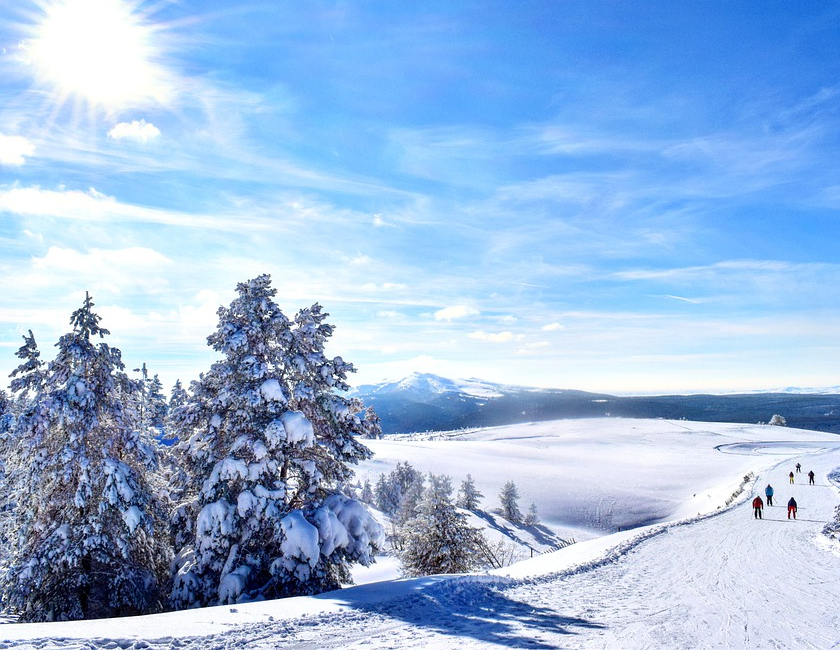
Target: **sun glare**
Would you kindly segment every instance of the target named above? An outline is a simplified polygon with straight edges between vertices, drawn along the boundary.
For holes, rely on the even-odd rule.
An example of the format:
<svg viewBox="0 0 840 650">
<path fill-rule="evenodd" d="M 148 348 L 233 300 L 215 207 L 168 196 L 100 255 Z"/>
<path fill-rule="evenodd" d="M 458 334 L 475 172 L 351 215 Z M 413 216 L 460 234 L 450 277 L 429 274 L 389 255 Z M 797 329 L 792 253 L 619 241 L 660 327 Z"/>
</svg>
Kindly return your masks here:
<svg viewBox="0 0 840 650">
<path fill-rule="evenodd" d="M 44 14 L 27 46 L 38 79 L 55 88 L 63 99 L 71 97 L 111 110 L 152 101 L 163 102 L 166 94 L 163 72 L 155 62 L 156 51 L 152 41 L 154 30 L 134 6 L 123 0 L 52 0 L 43 6 Z"/>
</svg>

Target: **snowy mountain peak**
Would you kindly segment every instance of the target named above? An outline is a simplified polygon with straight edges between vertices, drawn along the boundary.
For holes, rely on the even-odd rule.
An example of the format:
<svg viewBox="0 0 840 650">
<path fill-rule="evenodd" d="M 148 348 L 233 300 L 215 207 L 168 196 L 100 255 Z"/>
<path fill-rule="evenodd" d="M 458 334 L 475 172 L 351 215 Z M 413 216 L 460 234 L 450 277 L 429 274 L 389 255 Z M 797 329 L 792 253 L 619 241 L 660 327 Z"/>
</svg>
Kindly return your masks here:
<svg viewBox="0 0 840 650">
<path fill-rule="evenodd" d="M 372 394 L 406 393 L 426 397 L 450 394 L 457 394 L 486 399 L 501 397 L 504 393 L 502 385 L 474 378 L 468 379 L 449 379 L 430 373 L 421 373 L 415 372 L 403 379 L 385 382 L 371 386 L 360 386 L 353 392 Z"/>
</svg>

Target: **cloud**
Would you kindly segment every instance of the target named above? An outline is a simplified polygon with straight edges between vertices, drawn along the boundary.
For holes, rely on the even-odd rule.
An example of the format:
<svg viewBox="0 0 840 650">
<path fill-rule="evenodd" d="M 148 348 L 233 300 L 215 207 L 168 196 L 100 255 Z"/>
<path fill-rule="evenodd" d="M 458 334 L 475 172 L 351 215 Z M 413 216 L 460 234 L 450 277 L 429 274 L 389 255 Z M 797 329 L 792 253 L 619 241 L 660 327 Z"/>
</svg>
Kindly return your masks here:
<svg viewBox="0 0 840 650">
<path fill-rule="evenodd" d="M 698 299 L 694 299 L 680 296 L 672 295 L 666 295 L 663 297 L 674 300 L 688 303 L 693 304 L 700 304 L 703 302 Z"/>
<path fill-rule="evenodd" d="M 458 306 L 452 306 L 441 309 L 434 313 L 434 319 L 440 321 L 442 320 L 449 321 L 469 316 L 476 315 L 480 313 L 478 310 L 467 306 L 460 305 Z"/>
<path fill-rule="evenodd" d="M 391 283 L 387 282 L 377 286 L 375 283 L 367 283 L 361 287 L 366 291 L 404 291 L 409 287 L 405 284 L 401 283 Z"/>
<path fill-rule="evenodd" d="M 0 133 L 0 165 L 9 166 L 22 166 L 25 162 L 25 157 L 33 156 L 35 148 L 33 144 L 25 138 L 21 136 L 8 136 Z"/>
<path fill-rule="evenodd" d="M 563 325 L 557 322 L 555 322 L 542 326 L 541 331 L 556 331 L 564 329 Z"/>
<path fill-rule="evenodd" d="M 374 226 L 378 228 L 385 227 L 394 227 L 394 224 L 388 222 L 384 220 L 381 214 L 377 213 L 373 215 L 373 220 L 372 222 Z"/>
<path fill-rule="evenodd" d="M 254 216 L 242 216 L 235 214 L 201 215 L 146 207 L 121 202 L 92 188 L 86 191 L 74 190 L 46 190 L 37 186 L 27 187 L 16 187 L 0 192 L 0 210 L 24 216 L 46 216 L 63 219 L 91 222 L 127 221 L 137 223 L 151 223 L 227 231 L 239 231 L 243 228 L 267 230 L 277 226 L 271 219 L 258 214 Z"/>
<path fill-rule="evenodd" d="M 496 343 L 508 342 L 514 339 L 513 333 L 509 331 L 505 331 L 496 333 L 490 333 L 481 330 L 470 333 L 468 336 L 471 338 L 482 341 Z"/>
<path fill-rule="evenodd" d="M 108 137 L 117 140 L 130 140 L 138 142 L 145 143 L 158 137 L 161 135 L 160 130 L 152 124 L 142 120 L 134 120 L 130 123 L 122 122 L 113 127 L 108 133 Z"/>
<path fill-rule="evenodd" d="M 43 257 L 33 259 L 31 267 L 18 281 L 19 285 L 37 287 L 41 290 L 59 287 L 62 283 L 71 282 L 76 288 L 86 288 L 96 293 L 105 292 L 109 295 L 119 295 L 136 291 L 149 295 L 158 293 L 167 287 L 166 270 L 171 268 L 173 261 L 153 249 L 137 246 L 119 249 L 103 249 L 95 248 L 85 252 L 52 246 Z"/>
</svg>

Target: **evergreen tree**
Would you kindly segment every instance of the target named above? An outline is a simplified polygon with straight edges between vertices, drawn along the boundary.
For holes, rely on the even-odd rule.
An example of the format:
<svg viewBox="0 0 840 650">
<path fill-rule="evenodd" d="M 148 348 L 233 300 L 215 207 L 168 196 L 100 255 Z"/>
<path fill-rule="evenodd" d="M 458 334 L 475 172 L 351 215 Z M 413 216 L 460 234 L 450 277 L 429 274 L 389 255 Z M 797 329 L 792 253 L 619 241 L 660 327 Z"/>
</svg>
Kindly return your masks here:
<svg viewBox="0 0 840 650">
<path fill-rule="evenodd" d="M 149 413 L 149 425 L 157 430 L 157 435 L 162 434 L 164 430 L 165 422 L 168 409 L 167 401 L 163 393 L 163 386 L 157 373 L 147 383 L 147 406 Z"/>
<path fill-rule="evenodd" d="M 227 307 L 218 309 L 219 325 L 207 342 L 224 357 L 192 384 L 188 402 L 171 410 L 175 433 L 182 441 L 177 448 L 187 473 L 183 499 L 173 518 L 178 553 L 171 602 L 176 607 L 230 603 L 244 600 L 313 593 L 337 587 L 350 580 L 348 565 L 356 561 L 368 565 L 383 542 L 383 531 L 359 502 L 347 498 L 337 489 L 353 475 L 349 466 L 371 454 L 356 438 L 364 432 L 361 402 L 342 397 L 334 391 L 347 391 L 346 374 L 354 369 L 340 358 L 327 359 L 323 346 L 334 330 L 317 304 L 289 320 L 275 303 L 268 274 L 237 285 L 238 297 Z"/>
<path fill-rule="evenodd" d="M 522 521 L 522 515 L 518 505 L 519 494 L 516 486 L 512 481 L 508 481 L 503 487 L 499 495 L 501 506 L 501 515 L 506 519 L 514 523 L 518 523 Z"/>
<path fill-rule="evenodd" d="M 415 517 L 408 521 L 402 526 L 401 535 L 404 545 L 400 558 L 403 573 L 408 576 L 469 572 L 477 567 L 482 552 L 483 538 L 479 530 L 468 525 L 465 515 L 457 510 L 452 501 L 452 487 L 449 477 L 429 474 L 428 485 L 424 492 Z"/>
<path fill-rule="evenodd" d="M 539 517 L 536 504 L 532 502 L 526 515 L 523 522 L 526 526 L 533 526 L 540 523 Z"/>
<path fill-rule="evenodd" d="M 471 475 L 468 473 L 466 478 L 462 483 L 458 493 L 457 506 L 467 510 L 474 510 L 478 509 L 480 499 L 484 496 L 476 487 L 475 483 Z"/>
<path fill-rule="evenodd" d="M 32 333 L 18 354 L 24 361 L 17 371 L 16 389 L 36 391 L 15 425 L 18 504 L 14 513 L 15 528 L 9 568 L 4 578 L 4 596 L 7 606 L 18 612 L 23 621 L 90 618 L 143 613 L 157 610 L 171 555 L 166 543 L 165 508 L 156 495 L 156 446 L 138 430 L 137 414 L 129 407 L 140 388 L 126 376 L 120 351 L 96 340 L 110 333 L 100 326 L 89 295 L 83 305 L 71 317 L 72 331 L 59 339 L 57 356 L 42 373 L 34 363 Z"/>
<path fill-rule="evenodd" d="M 7 558 L 7 550 L 9 546 L 9 532 L 10 518 L 15 505 L 14 472 L 14 466 L 6 463 L 15 450 L 14 438 L 12 434 L 15 420 L 12 410 L 12 402 L 5 391 L 0 390 L 0 550 L 0 574 L 2 574 Z"/>
<path fill-rule="evenodd" d="M 189 393 L 183 387 L 180 379 L 177 379 L 171 390 L 167 411 L 168 415 L 176 410 L 186 405 L 189 400 Z"/>
<path fill-rule="evenodd" d="M 365 415 L 363 419 L 363 437 L 373 439 L 381 439 L 383 435 L 381 427 L 381 420 L 372 407 L 367 407 L 365 410 Z"/>
<path fill-rule="evenodd" d="M 392 517 L 406 519 L 397 515 L 401 510 L 413 517 L 413 511 L 418 502 L 423 490 L 423 475 L 405 461 L 399 464 L 387 475 L 380 475 L 374 492 L 376 507 L 386 514 Z"/>
<path fill-rule="evenodd" d="M 384 474 L 380 474 L 374 488 L 374 504 L 376 508 L 386 514 L 393 514 L 399 509 L 399 495 L 394 493 L 388 476 Z"/>
<path fill-rule="evenodd" d="M 370 481 L 368 478 L 366 478 L 361 491 L 360 500 L 364 503 L 371 505 L 375 504 L 374 503 L 374 495 Z"/>
<path fill-rule="evenodd" d="M 190 396 L 186 389 L 184 389 L 180 379 L 177 379 L 171 390 L 170 397 L 167 406 L 164 421 L 164 425 L 165 435 L 169 442 L 176 437 L 176 432 L 179 426 L 178 422 L 180 421 L 181 413 L 186 407 L 189 401 Z"/>
<path fill-rule="evenodd" d="M 153 429 L 152 436 L 159 436 L 163 434 L 164 422 L 167 410 L 167 403 L 162 391 L 162 385 L 156 373 L 150 380 L 147 366 L 145 361 L 140 368 L 135 368 L 133 372 L 138 372 L 142 375 L 139 383 L 140 389 L 136 397 L 137 401 L 135 408 L 139 412 L 140 426 L 144 429 Z"/>
</svg>

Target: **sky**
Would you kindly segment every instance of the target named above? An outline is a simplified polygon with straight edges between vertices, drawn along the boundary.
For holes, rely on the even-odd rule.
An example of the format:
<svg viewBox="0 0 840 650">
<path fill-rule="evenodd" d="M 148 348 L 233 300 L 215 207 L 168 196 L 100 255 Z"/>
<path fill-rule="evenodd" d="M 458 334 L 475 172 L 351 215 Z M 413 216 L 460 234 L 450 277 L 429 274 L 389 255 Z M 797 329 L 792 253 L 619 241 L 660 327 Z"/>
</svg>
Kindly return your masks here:
<svg viewBox="0 0 840 650">
<path fill-rule="evenodd" d="M 372 1 L 22 0 L 0 5 L 0 376 L 14 370 L 23 335 L 31 328 L 46 360 L 88 291 L 130 370 L 144 364 L 168 386 L 197 378 L 218 357 L 205 343 L 218 323 L 215 311 L 235 298 L 236 284 L 269 272 L 284 314 L 321 302 L 337 329 L 327 351 L 355 364 L 354 385 L 402 377 L 414 371 L 516 384 L 624 393 L 716 392 L 839 385 L 840 340 L 840 7 L 831 2 L 788 3 L 547 1 L 394 3 Z"/>
</svg>

